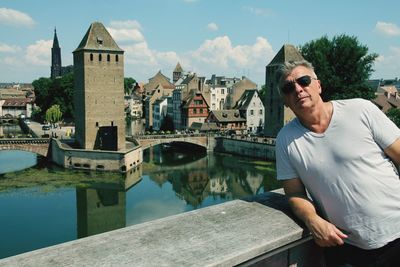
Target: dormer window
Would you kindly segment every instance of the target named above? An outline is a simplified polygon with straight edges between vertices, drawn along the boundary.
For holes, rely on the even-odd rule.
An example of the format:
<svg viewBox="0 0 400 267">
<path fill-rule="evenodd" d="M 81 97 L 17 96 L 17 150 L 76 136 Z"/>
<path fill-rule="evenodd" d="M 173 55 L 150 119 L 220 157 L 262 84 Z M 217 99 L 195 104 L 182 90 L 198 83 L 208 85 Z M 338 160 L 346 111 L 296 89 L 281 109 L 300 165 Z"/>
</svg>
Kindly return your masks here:
<svg viewBox="0 0 400 267">
<path fill-rule="evenodd" d="M 97 37 L 97 42 L 100 46 L 103 45 L 103 39 L 101 37 Z"/>
</svg>

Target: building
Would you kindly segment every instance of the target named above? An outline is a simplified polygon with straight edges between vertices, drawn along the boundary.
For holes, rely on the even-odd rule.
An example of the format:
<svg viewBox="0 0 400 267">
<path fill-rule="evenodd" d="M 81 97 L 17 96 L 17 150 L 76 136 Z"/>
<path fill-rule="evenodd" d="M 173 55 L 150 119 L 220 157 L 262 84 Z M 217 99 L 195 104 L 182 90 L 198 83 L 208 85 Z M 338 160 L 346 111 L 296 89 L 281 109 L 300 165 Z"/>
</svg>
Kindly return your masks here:
<svg viewBox="0 0 400 267">
<path fill-rule="evenodd" d="M 252 90 L 247 90 L 243 93 L 241 97 L 233 108 L 239 110 L 241 117 L 246 118 L 247 132 L 255 134 L 263 132 L 264 126 L 264 106 L 257 89 L 250 89 Z"/>
<path fill-rule="evenodd" d="M 54 79 L 62 76 L 62 71 L 61 52 L 61 48 L 60 48 L 57 36 L 56 29 L 54 31 L 53 45 L 51 49 L 51 79 Z"/>
<path fill-rule="evenodd" d="M 125 125 L 124 102 L 124 59 L 123 55 L 124 51 L 118 46 L 104 26 L 98 22 L 94 22 L 90 26 L 78 47 L 73 51 L 74 61 L 74 75 L 75 89 L 74 93 L 75 113 L 75 139 L 81 148 L 90 150 L 95 149 L 116 151 L 117 150 L 125 149 Z"/>
<path fill-rule="evenodd" d="M 240 116 L 240 112 L 237 110 L 211 110 L 205 122 L 208 123 L 214 123 L 218 126 L 221 131 L 233 131 L 237 132 L 237 131 L 241 132 L 246 130 L 246 119 Z"/>
<path fill-rule="evenodd" d="M 265 77 L 266 94 L 264 103 L 265 107 L 265 121 L 264 134 L 267 136 L 276 137 L 276 136 L 281 128 L 295 117 L 294 113 L 288 108 L 284 106 L 283 100 L 280 94 L 278 86 L 278 82 L 276 78 L 276 74 L 279 66 L 285 62 L 290 61 L 295 61 L 304 60 L 303 56 L 299 52 L 294 46 L 289 44 L 282 45 L 282 47 L 272 60 L 266 67 L 266 79 Z"/>
<path fill-rule="evenodd" d="M 241 97 L 246 90 L 253 89 L 257 89 L 257 84 L 253 82 L 249 79 L 243 76 L 241 80 L 237 81 L 229 87 L 227 88 L 228 92 L 224 109 L 232 109 L 236 103 Z"/>
<path fill-rule="evenodd" d="M 133 93 L 133 94 L 124 96 L 125 104 L 125 110 L 126 114 L 129 114 L 131 118 L 133 118 L 138 119 L 142 117 L 143 113 L 143 108 L 142 97 Z"/>
<path fill-rule="evenodd" d="M 0 98 L 0 117 L 11 117 L 15 118 L 22 117 L 29 118 L 31 117 L 34 105 L 33 100 L 28 98 L 8 98 L 10 99 L 1 100 Z"/>
<path fill-rule="evenodd" d="M 184 129 L 189 127 L 195 122 L 200 123 L 204 123 L 206 119 L 208 116 L 209 111 L 209 107 L 206 101 L 201 92 L 193 92 L 193 93 L 183 100 L 182 107 L 182 119 L 183 123 L 182 124 Z"/>
<path fill-rule="evenodd" d="M 153 103 L 153 130 L 157 131 L 161 130 L 162 125 L 167 115 L 167 110 L 168 100 L 167 102 L 168 97 L 164 96 L 154 101 L 156 102 Z"/>
<path fill-rule="evenodd" d="M 174 85 L 181 77 L 183 77 L 184 72 L 182 67 L 181 66 L 179 62 L 178 62 L 173 72 L 173 81 Z"/>
</svg>

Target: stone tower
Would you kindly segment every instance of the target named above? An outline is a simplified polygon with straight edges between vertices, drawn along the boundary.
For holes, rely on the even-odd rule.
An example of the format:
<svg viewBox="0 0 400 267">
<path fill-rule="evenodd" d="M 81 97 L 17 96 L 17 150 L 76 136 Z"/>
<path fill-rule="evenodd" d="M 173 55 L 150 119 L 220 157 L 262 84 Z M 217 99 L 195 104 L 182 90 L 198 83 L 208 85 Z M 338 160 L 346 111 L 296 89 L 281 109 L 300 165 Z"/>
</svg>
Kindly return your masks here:
<svg viewBox="0 0 400 267">
<path fill-rule="evenodd" d="M 295 117 L 294 113 L 288 108 L 284 106 L 283 100 L 279 93 L 278 82 L 276 79 L 276 73 L 280 65 L 285 62 L 290 61 L 296 61 L 304 59 L 297 49 L 293 45 L 285 44 L 279 51 L 272 60 L 266 67 L 266 80 L 265 84 L 266 88 L 265 105 L 265 121 L 264 134 L 272 137 L 276 137 L 280 129 L 288 122 Z"/>
<path fill-rule="evenodd" d="M 109 150 L 114 151 L 125 149 L 125 124 L 124 101 L 124 59 L 123 55 L 124 51 L 118 46 L 104 26 L 98 22 L 94 22 L 90 26 L 78 47 L 73 53 L 74 61 L 74 75 L 75 89 L 74 93 L 75 115 L 75 138 L 79 146 L 84 149 L 93 150 Z"/>
<path fill-rule="evenodd" d="M 178 62 L 173 72 L 173 83 L 174 83 L 180 79 L 183 75 L 183 70 L 179 62 Z"/>
<path fill-rule="evenodd" d="M 54 30 L 54 34 L 53 45 L 51 51 L 51 79 L 54 79 L 61 76 L 62 65 L 61 62 L 61 51 L 58 40 L 57 36 L 56 29 Z"/>
</svg>

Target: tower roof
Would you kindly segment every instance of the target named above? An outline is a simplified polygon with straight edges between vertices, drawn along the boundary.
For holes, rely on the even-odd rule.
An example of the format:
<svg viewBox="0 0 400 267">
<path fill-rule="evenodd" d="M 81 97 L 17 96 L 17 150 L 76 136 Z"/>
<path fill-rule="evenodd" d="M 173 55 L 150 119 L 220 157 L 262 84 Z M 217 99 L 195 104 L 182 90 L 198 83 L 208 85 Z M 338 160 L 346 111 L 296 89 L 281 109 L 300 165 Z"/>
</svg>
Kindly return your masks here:
<svg viewBox="0 0 400 267">
<path fill-rule="evenodd" d="M 56 27 L 54 30 L 53 48 L 59 48 L 59 44 L 56 31 Z"/>
<path fill-rule="evenodd" d="M 178 62 L 173 72 L 183 72 L 183 68 L 181 66 L 179 62 Z"/>
<path fill-rule="evenodd" d="M 282 47 L 272 60 L 268 65 L 282 64 L 283 63 L 289 61 L 297 61 L 304 60 L 303 56 L 300 53 L 293 45 L 289 44 L 284 44 Z"/>
<path fill-rule="evenodd" d="M 77 48 L 74 52 L 82 50 L 94 50 L 109 51 L 113 51 L 124 52 L 116 43 L 112 37 L 102 23 L 98 22 L 93 22 L 90 26 L 82 40 Z"/>
</svg>

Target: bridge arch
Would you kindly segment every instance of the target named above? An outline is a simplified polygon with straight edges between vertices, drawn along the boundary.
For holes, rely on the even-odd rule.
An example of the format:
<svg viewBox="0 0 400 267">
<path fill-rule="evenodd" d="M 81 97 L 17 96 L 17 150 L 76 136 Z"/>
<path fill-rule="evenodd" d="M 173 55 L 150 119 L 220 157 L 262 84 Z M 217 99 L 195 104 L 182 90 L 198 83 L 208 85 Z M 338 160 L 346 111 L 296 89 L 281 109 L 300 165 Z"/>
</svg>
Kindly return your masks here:
<svg viewBox="0 0 400 267">
<path fill-rule="evenodd" d="M 207 135 L 157 135 L 153 136 L 137 136 L 133 137 L 142 148 L 143 150 L 156 145 L 174 142 L 188 143 L 202 147 L 206 149 L 209 149 L 208 145 L 209 141 Z"/>
<path fill-rule="evenodd" d="M 38 139 L 28 138 L 26 139 L 0 139 L 0 151 L 3 150 L 16 150 L 25 151 L 33 153 L 35 153 L 42 156 L 47 157 L 49 148 L 49 139 Z"/>
</svg>

